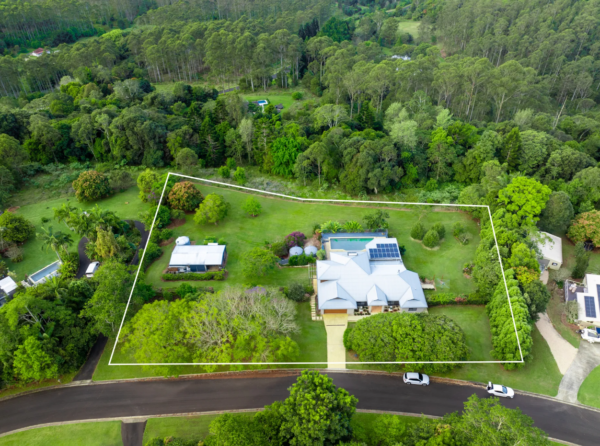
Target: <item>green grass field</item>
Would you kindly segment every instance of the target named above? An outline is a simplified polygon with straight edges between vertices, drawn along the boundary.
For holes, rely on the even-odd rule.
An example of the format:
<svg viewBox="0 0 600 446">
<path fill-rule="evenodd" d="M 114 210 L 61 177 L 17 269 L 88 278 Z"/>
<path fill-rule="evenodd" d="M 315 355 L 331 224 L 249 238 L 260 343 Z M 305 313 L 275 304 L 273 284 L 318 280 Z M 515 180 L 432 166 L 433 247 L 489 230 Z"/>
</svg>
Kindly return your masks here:
<svg viewBox="0 0 600 446">
<path fill-rule="evenodd" d="M 199 184 L 199 188 L 205 196 L 210 193 L 220 193 L 231 205 L 229 215 L 217 225 L 198 225 L 193 222 L 193 215 L 187 215 L 185 224 L 172 230 L 174 238 L 184 235 L 200 243 L 208 236 L 223 238 L 227 241 L 228 258 L 226 268 L 230 272 L 226 281 L 192 282 L 196 285 L 211 286 L 217 290 L 229 285 L 240 285 L 247 282 L 242 273 L 241 260 L 244 254 L 252 248 L 282 239 L 292 231 L 300 231 L 310 237 L 313 224 L 334 220 L 342 221 L 353 220 L 362 221 L 363 215 L 373 212 L 373 209 L 320 203 L 293 202 L 264 196 L 256 196 L 263 208 L 263 213 L 256 218 L 248 217 L 241 208 L 250 195 L 235 190 Z M 390 210 L 389 227 L 390 236 L 397 237 L 399 244 L 408 248 L 403 260 L 408 269 L 428 278 L 436 280 L 438 291 L 462 294 L 474 291 L 475 287 L 472 281 L 464 277 L 462 270 L 463 264 L 473 259 L 479 240 L 477 224 L 465 214 L 458 212 L 427 212 L 421 220 L 428 228 L 438 221 L 446 225 L 446 238 L 436 251 L 426 249 L 423 245 L 410 239 L 410 229 L 419 218 L 418 211 Z M 292 281 L 309 281 L 307 268 L 281 268 L 258 280 L 261 285 L 285 286 Z M 176 287 L 182 282 L 163 282 L 160 277 L 167 267 L 174 244 L 163 248 L 164 254 L 150 266 L 146 273 L 146 281 L 156 287 L 171 288 Z M 462 222 L 473 237 L 469 244 L 463 246 L 451 236 L 451 227 L 456 220 Z"/>
<path fill-rule="evenodd" d="M 600 366 L 594 369 L 588 376 L 584 381 L 579 390 L 578 395 L 578 399 L 581 403 L 598 408 L 600 408 Z"/>
<path fill-rule="evenodd" d="M 509 386 L 518 389 L 552 396 L 556 395 L 562 377 L 546 341 L 534 327 L 533 336 L 533 360 L 520 369 L 509 371 L 505 370 L 500 364 L 466 364 L 449 372 L 436 374 L 438 376 L 485 383 L 491 381 Z M 494 360 L 490 354 L 492 347 L 489 323 L 484 306 L 444 306 L 429 308 L 430 314 L 445 314 L 454 320 L 464 330 L 467 340 L 467 344 L 471 352 L 471 360 Z M 379 366 L 357 365 L 348 365 L 348 368 L 378 370 Z M 356 359 L 347 354 L 347 360 L 356 362 Z"/>
<path fill-rule="evenodd" d="M 419 37 L 419 30 L 420 22 L 418 21 L 403 21 L 398 24 L 398 30 L 399 32 L 403 32 L 411 34 L 415 39 Z"/>
<path fill-rule="evenodd" d="M 275 92 L 262 92 L 258 91 L 252 94 L 243 94 L 242 96 L 245 100 L 252 101 L 256 101 L 262 99 L 269 99 L 270 104 L 274 105 L 283 104 L 284 110 L 288 108 L 295 102 L 292 98 L 292 92 L 287 93 Z M 305 96 L 307 94 L 303 92 Z"/>
<path fill-rule="evenodd" d="M 35 225 L 37 233 L 41 230 L 43 217 L 51 218 L 50 222 L 46 223 L 46 227 L 52 226 L 55 231 L 59 230 L 73 234 L 73 244 L 69 251 L 76 251 L 78 243 L 80 239 L 78 235 L 70 232 L 66 225 L 57 223 L 53 218 L 53 208 L 58 208 L 64 203 L 69 203 L 84 210 L 92 208 L 97 204 L 102 208 L 114 211 L 120 217 L 124 219 L 137 218 L 139 212 L 148 209 L 148 205 L 139 200 L 137 187 L 133 187 L 123 192 L 117 193 L 108 198 L 92 203 L 80 203 L 73 197 L 58 198 L 24 206 L 18 209 L 16 213 L 25 217 Z M 17 274 L 19 280 L 23 280 L 26 274 L 32 274 L 58 259 L 52 250 L 42 251 L 40 239 L 34 238 L 29 240 L 23 245 L 24 253 L 24 261 L 17 263 L 6 260 L 9 269 Z"/>
<path fill-rule="evenodd" d="M 298 316 L 297 320 L 300 327 L 300 332 L 291 338 L 298 343 L 300 350 L 300 356 L 297 361 L 316 362 L 327 363 L 326 332 L 322 321 L 311 321 L 309 302 L 298 303 Z M 165 368 L 158 366 L 152 367 L 107 365 L 115 342 L 112 338 L 107 344 L 93 377 L 95 381 L 133 378 L 165 376 Z M 179 366 L 172 375 L 200 374 L 205 372 L 200 366 Z M 125 354 L 118 346 L 112 363 L 137 363 L 132 355 Z M 297 365 L 268 366 L 270 368 L 303 367 Z M 220 372 L 230 370 L 229 366 L 220 366 L 215 371 Z M 306 367 L 323 367 L 308 365 Z M 243 367 L 243 369 L 250 369 L 250 367 Z"/>
<path fill-rule="evenodd" d="M 55 426 L 39 428 L 17 433 L 0 438 L 0 446 L 46 446 L 50 445 L 55 446 L 123 446 L 121 435 L 121 422 L 116 421 L 111 422 L 95 422 Z"/>
<path fill-rule="evenodd" d="M 157 418 L 149 419 L 147 423 L 144 435 L 144 444 L 154 438 L 163 438 L 170 436 L 186 439 L 202 440 L 209 434 L 209 425 L 219 415 L 204 415 L 193 417 L 179 417 Z M 360 431 L 367 438 L 372 438 L 371 434 L 374 424 L 381 415 L 377 414 L 363 413 L 355 413 L 352 419 L 352 424 L 355 431 Z M 420 418 L 407 416 L 396 416 L 402 421 L 404 425 L 408 426 L 419 422 Z M 243 416 L 253 417 L 254 413 L 242 413 Z"/>
</svg>

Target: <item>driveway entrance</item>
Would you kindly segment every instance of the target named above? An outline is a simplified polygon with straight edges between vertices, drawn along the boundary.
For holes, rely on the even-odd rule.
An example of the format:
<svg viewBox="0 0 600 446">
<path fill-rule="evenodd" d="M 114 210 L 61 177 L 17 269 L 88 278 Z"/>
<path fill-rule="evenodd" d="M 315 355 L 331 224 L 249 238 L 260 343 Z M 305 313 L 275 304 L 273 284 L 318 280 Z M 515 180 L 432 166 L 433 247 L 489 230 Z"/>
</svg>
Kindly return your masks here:
<svg viewBox="0 0 600 446">
<path fill-rule="evenodd" d="M 346 369 L 346 352 L 343 343 L 343 336 L 348 324 L 348 317 L 347 312 L 344 314 L 335 314 L 327 313 L 323 315 L 323 319 L 327 334 L 327 348 L 328 368 L 337 369 Z"/>
</svg>

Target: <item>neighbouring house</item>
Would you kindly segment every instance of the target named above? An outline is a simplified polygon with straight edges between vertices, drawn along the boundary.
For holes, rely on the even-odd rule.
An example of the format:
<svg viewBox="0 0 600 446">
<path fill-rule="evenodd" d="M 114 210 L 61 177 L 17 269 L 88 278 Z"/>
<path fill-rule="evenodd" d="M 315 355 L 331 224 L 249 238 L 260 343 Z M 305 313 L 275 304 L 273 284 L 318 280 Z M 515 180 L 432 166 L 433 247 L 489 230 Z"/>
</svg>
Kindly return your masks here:
<svg viewBox="0 0 600 446">
<path fill-rule="evenodd" d="M 538 261 L 539 261 L 541 271 L 545 271 L 547 269 L 552 269 L 557 270 L 561 268 L 563 262 L 562 249 L 562 239 L 552 234 L 544 232 L 540 232 L 540 235 L 537 240 L 537 244 L 542 256 Z"/>
<path fill-rule="evenodd" d="M 226 246 L 215 243 L 210 243 L 207 245 L 192 245 L 188 244 L 180 245 L 176 241 L 176 245 L 172 253 L 169 264 L 168 271 L 177 273 L 214 271 L 223 269 L 226 262 L 227 256 Z"/>
<path fill-rule="evenodd" d="M 279 103 L 281 104 L 278 104 L 275 106 L 276 110 L 280 112 L 281 111 L 282 111 L 284 107 L 283 104 Z"/>
<path fill-rule="evenodd" d="M 592 324 L 600 326 L 600 275 L 592 274 L 586 274 L 582 284 L 578 284 L 571 281 L 565 281 L 565 297 L 566 301 L 577 301 L 578 311 L 578 319 L 579 323 Z"/>
<path fill-rule="evenodd" d="M 58 270 L 62 263 L 57 260 L 51 264 L 32 274 L 27 278 L 27 281 L 30 285 L 35 286 L 41 283 L 45 283 L 49 279 L 56 276 L 60 275 Z"/>
<path fill-rule="evenodd" d="M 328 260 L 316 261 L 316 273 L 318 310 L 321 314 L 332 313 L 346 313 L 353 316 L 356 311 L 367 310 L 371 314 L 389 311 L 425 312 L 428 307 L 418 274 L 406 269 L 401 258 L 398 244 L 396 238 L 378 237 L 369 237 L 364 234 L 335 234 L 335 238 L 328 236 L 327 243 Z"/>
<path fill-rule="evenodd" d="M 44 54 L 44 50 L 43 48 L 39 48 L 37 49 L 31 53 L 29 54 L 34 57 L 39 57 Z M 46 51 L 46 53 L 50 54 L 50 51 Z"/>
<path fill-rule="evenodd" d="M 8 276 L 0 280 L 0 307 L 4 305 L 8 299 L 7 298 L 11 296 L 16 292 L 17 288 L 17 283 L 10 277 Z"/>
</svg>

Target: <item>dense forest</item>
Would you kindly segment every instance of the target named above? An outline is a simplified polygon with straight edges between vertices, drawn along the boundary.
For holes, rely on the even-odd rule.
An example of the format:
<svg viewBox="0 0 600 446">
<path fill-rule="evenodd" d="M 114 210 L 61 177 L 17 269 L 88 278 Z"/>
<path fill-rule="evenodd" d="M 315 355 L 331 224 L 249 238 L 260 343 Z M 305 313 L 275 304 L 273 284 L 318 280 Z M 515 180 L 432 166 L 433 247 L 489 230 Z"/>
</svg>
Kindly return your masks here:
<svg viewBox="0 0 600 446">
<path fill-rule="evenodd" d="M 389 194 L 400 200 L 415 190 L 419 201 L 490 205 L 524 357 L 532 350 L 531 326 L 549 291 L 539 288 L 536 248 L 531 238 L 539 228 L 564 235 L 576 214 L 593 214 L 600 203 L 600 116 L 599 1 L 565 0 L 538 2 L 460 1 L 401 2 L 350 0 L 335 4 L 321 0 L 276 2 L 269 0 L 239 0 L 174 2 L 108 1 L 78 1 L 56 6 L 54 1 L 9 6 L 0 24 L 4 56 L 0 58 L 0 198 L 2 208 L 14 204 L 10 194 L 39 174 L 62 164 L 88 165 L 105 172 L 117 166 L 174 167 L 183 172 L 223 167 L 229 159 L 256 172 L 324 191 L 333 187 L 353 197 Z M 517 345 L 504 337 L 514 334 L 492 228 L 485 214 L 469 209 L 481 223 L 481 242 L 472 266 L 479 298 L 487 302 L 494 339 L 494 357 L 506 360 L 520 359 Z M 294 104 L 282 110 L 269 103 L 264 109 L 244 99 L 245 93 L 293 92 Z M 47 47 L 40 57 L 29 56 L 16 47 Z M 418 34 L 404 31 L 409 19 L 422 19 Z"/>
</svg>

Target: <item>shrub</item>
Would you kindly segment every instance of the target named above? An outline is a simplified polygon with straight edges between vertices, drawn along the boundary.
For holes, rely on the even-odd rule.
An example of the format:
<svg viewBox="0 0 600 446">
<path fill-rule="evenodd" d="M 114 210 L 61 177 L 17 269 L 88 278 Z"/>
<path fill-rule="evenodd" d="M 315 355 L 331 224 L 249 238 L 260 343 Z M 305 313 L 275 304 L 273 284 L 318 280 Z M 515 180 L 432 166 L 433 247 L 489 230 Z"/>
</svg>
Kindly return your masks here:
<svg viewBox="0 0 600 446">
<path fill-rule="evenodd" d="M 292 99 L 298 101 L 302 99 L 303 97 L 303 93 L 299 91 L 295 91 L 297 92 L 292 93 Z"/>
<path fill-rule="evenodd" d="M 13 263 L 20 263 L 24 258 L 23 253 L 23 249 L 16 244 L 11 244 L 8 248 L 5 253 L 5 256 L 10 259 Z"/>
<path fill-rule="evenodd" d="M 288 249 L 287 245 L 283 242 L 278 241 L 280 242 L 274 242 L 271 246 L 271 250 L 273 254 L 281 258 L 282 257 L 286 256 L 288 253 Z"/>
<path fill-rule="evenodd" d="M 465 232 L 465 229 L 463 224 L 461 223 L 463 222 L 456 222 L 453 226 L 453 236 L 458 238 L 459 236 Z"/>
<path fill-rule="evenodd" d="M 4 228 L 2 233 L 3 241 L 17 243 L 22 243 L 35 235 L 35 229 L 34 225 L 21 215 L 11 213 L 7 211 L 0 215 L 0 227 Z"/>
<path fill-rule="evenodd" d="M 436 316 L 425 313 L 381 313 L 358 321 L 352 330 L 345 338 L 345 346 L 357 353 L 361 361 L 462 361 L 468 359 L 468 349 L 464 332 L 453 320 L 443 315 Z M 427 373 L 450 371 L 457 364 L 443 363 L 435 364 L 405 364 L 404 369 L 408 371 L 419 371 Z M 397 369 L 398 366 L 390 365 L 389 369 Z"/>
<path fill-rule="evenodd" d="M 161 240 L 167 240 L 173 237 L 173 230 L 171 229 L 166 228 L 162 230 L 161 231 Z"/>
<path fill-rule="evenodd" d="M 284 238 L 284 242 L 288 248 L 289 249 L 295 246 L 303 247 L 306 239 L 306 236 L 302 233 L 298 231 L 296 231 L 289 234 Z"/>
<path fill-rule="evenodd" d="M 216 194 L 208 194 L 203 202 L 198 208 L 194 217 L 195 224 L 204 224 L 213 223 L 216 225 L 227 216 L 230 206 L 230 204 L 224 200 L 223 196 Z"/>
<path fill-rule="evenodd" d="M 79 201 L 94 201 L 109 196 L 112 190 L 110 186 L 109 179 L 102 173 L 91 170 L 82 172 L 72 185 L 76 193 L 76 196 Z"/>
<path fill-rule="evenodd" d="M 578 319 L 578 305 L 577 301 L 570 301 L 565 304 L 565 313 L 567 321 L 572 324 L 576 322 Z"/>
<path fill-rule="evenodd" d="M 226 165 L 230 170 L 231 171 L 235 171 L 237 167 L 237 164 L 234 158 L 227 158 Z"/>
<path fill-rule="evenodd" d="M 361 224 L 355 221 L 348 221 L 343 224 L 343 229 L 344 231 L 349 233 L 356 232 L 363 232 L 363 228 Z"/>
<path fill-rule="evenodd" d="M 195 272 L 174 274 L 164 274 L 161 276 L 163 280 L 168 281 L 178 281 L 182 280 L 189 281 L 197 281 L 216 280 L 220 281 L 225 279 L 226 270 L 222 270 L 220 271 L 200 273 Z"/>
<path fill-rule="evenodd" d="M 226 178 L 230 178 L 231 174 L 229 167 L 225 166 L 221 166 L 218 170 L 218 175 L 223 178 L 228 179 Z"/>
<path fill-rule="evenodd" d="M 175 210 L 192 211 L 198 207 L 203 200 L 203 195 L 191 181 L 183 181 L 175 184 L 172 188 L 168 195 L 168 202 L 171 208 Z"/>
<path fill-rule="evenodd" d="M 445 236 L 446 230 L 444 225 L 440 222 L 433 224 L 432 229 L 434 230 L 438 233 L 439 239 L 442 240 Z"/>
<path fill-rule="evenodd" d="M 310 263 L 315 263 L 316 259 L 303 253 L 303 254 L 292 256 L 289 257 L 289 266 L 304 266 L 309 264 Z"/>
<path fill-rule="evenodd" d="M 188 283 L 181 283 L 177 288 L 175 292 L 180 298 L 185 298 L 188 294 L 192 294 L 195 290 L 193 286 Z"/>
<path fill-rule="evenodd" d="M 459 234 L 457 238 L 459 242 L 463 245 L 467 245 L 469 243 L 471 236 L 471 235 L 466 232 L 462 232 L 464 233 Z"/>
<path fill-rule="evenodd" d="M 125 170 L 120 169 L 114 171 L 110 173 L 109 183 L 114 190 L 122 191 L 128 188 L 133 184 L 133 180 L 132 176 L 129 172 Z"/>
<path fill-rule="evenodd" d="M 243 275 L 248 279 L 254 279 L 265 275 L 274 269 L 277 264 L 279 259 L 269 251 L 260 247 L 256 247 L 245 253 L 242 259 L 242 267 Z"/>
<path fill-rule="evenodd" d="M 425 234 L 425 229 L 422 223 L 418 222 L 412 227 L 410 235 L 414 240 L 423 240 L 423 238 Z"/>
<path fill-rule="evenodd" d="M 262 212 L 262 207 L 260 203 L 255 197 L 251 196 L 246 200 L 242 206 L 243 211 L 250 215 L 250 216 L 255 217 L 261 214 Z"/>
<path fill-rule="evenodd" d="M 337 233 L 341 231 L 343 229 L 341 224 L 339 222 L 335 221 L 328 221 L 322 224 L 321 225 L 321 233 Z"/>
<path fill-rule="evenodd" d="M 237 167 L 233 175 L 233 179 L 240 185 L 242 185 L 246 184 L 247 180 L 245 169 L 241 167 Z"/>
<path fill-rule="evenodd" d="M 142 264 L 142 270 L 146 270 L 152 262 L 161 256 L 163 252 L 161 248 L 155 242 L 149 241 L 145 249 L 145 252 Z M 140 252 L 140 256 L 142 255 Z"/>
<path fill-rule="evenodd" d="M 184 219 L 185 217 L 185 213 L 183 210 L 177 209 L 171 209 L 170 214 L 172 220 L 177 220 Z"/>
<path fill-rule="evenodd" d="M 456 295 L 452 293 L 437 293 L 426 297 L 426 299 L 429 306 L 448 305 L 481 305 L 485 304 L 489 301 L 476 293 L 472 293 L 468 295 Z"/>
<path fill-rule="evenodd" d="M 429 248 L 433 248 L 439 245 L 440 241 L 439 235 L 437 231 L 436 230 L 432 228 L 425 235 L 423 239 L 423 245 Z"/>
<path fill-rule="evenodd" d="M 220 240 L 219 238 L 217 242 L 218 244 L 219 245 L 227 245 L 227 243 L 225 239 L 224 238 L 220 238 Z"/>
<path fill-rule="evenodd" d="M 295 283 L 290 284 L 287 291 L 287 297 L 291 300 L 297 302 L 301 302 L 305 300 L 305 290 L 302 284 L 298 282 L 293 282 Z"/>
<path fill-rule="evenodd" d="M 48 223 L 50 220 L 50 218 L 46 217 L 42 217 L 41 219 L 41 223 L 44 224 Z"/>
<path fill-rule="evenodd" d="M 321 250 L 318 250 L 316 255 L 318 260 L 325 260 L 326 258 L 326 251 L 323 249 L 319 249 Z"/>
</svg>

